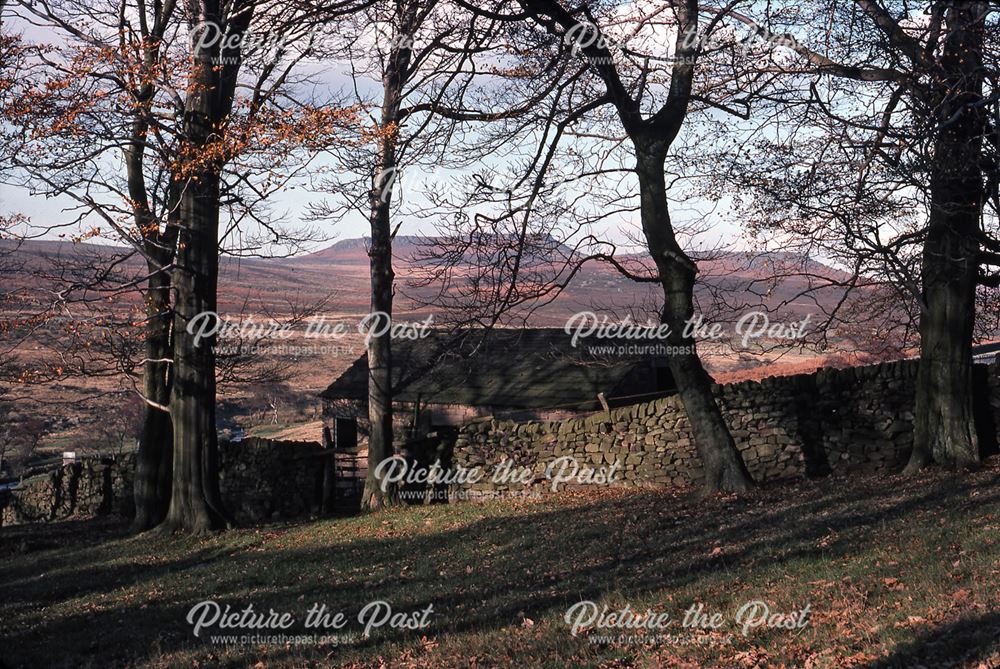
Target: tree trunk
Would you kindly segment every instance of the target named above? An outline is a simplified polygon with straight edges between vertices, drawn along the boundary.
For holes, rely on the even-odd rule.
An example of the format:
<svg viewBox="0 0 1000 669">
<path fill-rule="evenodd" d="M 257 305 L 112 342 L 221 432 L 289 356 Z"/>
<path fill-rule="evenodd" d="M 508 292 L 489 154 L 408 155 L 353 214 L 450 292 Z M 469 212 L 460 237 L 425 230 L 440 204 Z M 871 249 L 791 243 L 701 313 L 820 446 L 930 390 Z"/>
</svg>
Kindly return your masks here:
<svg viewBox="0 0 1000 669">
<path fill-rule="evenodd" d="M 384 332 L 378 336 L 369 337 L 367 347 L 369 376 L 368 409 L 370 425 L 368 448 L 368 471 L 361 506 L 362 510 L 375 510 L 397 503 L 396 485 L 382 482 L 376 475 L 379 463 L 393 455 L 392 370 L 391 341 L 386 320 L 391 319 L 394 275 L 392 267 L 392 252 L 390 208 L 392 182 L 395 166 L 395 136 L 382 139 L 380 162 L 383 168 L 376 174 L 372 198 L 370 264 L 371 294 L 371 313 L 380 315 L 373 318 L 370 327 Z"/>
<path fill-rule="evenodd" d="M 150 209 L 144 162 L 154 88 L 148 82 L 135 94 L 139 104 L 132 124 L 130 145 L 124 152 L 129 194 L 133 204 L 136 227 L 142 236 L 149 275 L 145 297 L 145 358 L 143 373 L 145 404 L 142 431 L 139 441 L 133 489 L 135 516 L 132 527 L 133 531 L 140 532 L 153 528 L 164 520 L 170 503 L 172 480 L 172 419 L 166 408 L 170 403 L 172 371 L 172 321 L 169 266 L 175 254 L 178 191 L 173 183 L 167 185 L 169 197 L 166 230 L 161 234 L 159 221 Z M 158 46 L 150 45 L 145 60 L 148 69 L 155 60 Z"/>
<path fill-rule="evenodd" d="M 173 481 L 171 503 L 163 528 L 168 531 L 181 530 L 202 534 L 232 525 L 223 506 L 219 489 L 218 450 L 216 423 L 215 335 L 196 341 L 197 330 L 187 331 L 188 323 L 198 315 L 217 310 L 220 195 L 220 177 L 225 159 L 215 142 L 232 107 L 240 64 L 240 37 L 246 32 L 252 17 L 253 4 L 237 3 L 228 8 L 233 19 L 224 25 L 218 0 L 196 0 L 192 21 L 214 22 L 227 37 L 227 46 L 212 45 L 195 47 L 183 123 L 187 151 L 179 170 L 182 181 L 176 267 L 174 273 L 175 302 L 174 321 L 174 377 L 170 408 L 173 424 Z"/>
<path fill-rule="evenodd" d="M 172 479 L 172 419 L 167 411 L 147 403 L 144 409 L 143 425 L 138 447 L 134 485 L 135 516 L 132 529 L 139 532 L 153 528 L 164 520 L 170 503 Z M 169 406 L 171 390 L 171 364 L 163 361 L 172 358 L 170 327 L 173 319 L 169 309 L 169 276 L 149 263 L 150 278 L 146 298 L 144 393 L 146 399 L 162 407 Z"/>
<path fill-rule="evenodd" d="M 380 462 L 394 455 L 393 434 L 391 346 L 389 336 L 385 335 L 371 338 L 367 347 L 369 374 L 368 406 L 370 425 L 368 452 L 368 472 L 363 493 L 361 509 L 366 510 L 376 510 L 395 504 L 398 500 L 395 484 L 381 481 L 376 474 Z M 392 252 L 385 245 L 388 241 L 376 242 L 373 237 L 371 251 L 372 311 L 391 314 L 393 273 L 391 267 L 391 259 L 383 259 Z"/>
<path fill-rule="evenodd" d="M 664 295 L 661 322 L 669 326 L 671 334 L 668 340 L 668 345 L 685 349 L 683 353 L 669 355 L 668 362 L 690 422 L 696 449 L 703 465 L 705 492 L 746 491 L 753 483 L 712 393 L 712 383 L 697 354 L 694 338 L 684 336 L 685 324 L 694 315 L 693 293 L 697 267 L 678 244 L 670 220 L 664 175 L 666 145 L 653 142 L 645 146 L 637 142 L 637 173 L 640 189 L 640 214 L 647 245 L 656 265 Z"/>
<path fill-rule="evenodd" d="M 923 302 L 920 325 L 921 347 L 916 393 L 914 445 L 906 471 L 913 472 L 932 462 L 958 468 L 975 466 L 981 461 L 975 425 L 972 398 L 972 359 L 971 346 L 975 316 L 975 299 L 979 268 L 979 224 L 985 194 L 981 170 L 985 120 L 982 106 L 974 107 L 983 97 L 982 60 L 985 2 L 954 3 L 947 13 L 948 34 L 940 61 L 944 75 L 936 111 L 938 124 L 931 181 L 931 208 L 922 257 Z"/>
<path fill-rule="evenodd" d="M 222 505 L 218 482 L 216 415 L 215 337 L 206 337 L 196 344 L 195 335 L 187 330 L 188 323 L 200 313 L 215 312 L 218 267 L 217 242 L 219 214 L 219 184 L 216 175 L 204 173 L 186 184 L 181 202 L 182 227 L 180 231 L 175 272 L 174 377 L 170 408 L 173 424 L 173 482 L 171 502 L 165 525 L 166 530 L 182 530 L 200 534 L 223 528 L 229 523 Z"/>
<path fill-rule="evenodd" d="M 390 334 L 385 319 L 391 319 L 393 295 L 391 208 L 394 185 L 398 176 L 397 152 L 399 113 L 411 55 L 410 43 L 420 1 L 397 2 L 399 27 L 383 73 L 383 98 L 380 128 L 382 133 L 370 200 L 371 246 L 369 250 L 371 286 L 371 312 L 380 316 L 371 324 L 385 331 L 379 336 L 368 337 L 367 354 L 369 377 L 368 407 L 370 426 L 368 449 L 368 471 L 361 503 L 362 510 L 375 510 L 399 503 L 396 486 L 387 482 L 383 485 L 376 474 L 379 463 L 393 455 L 392 376 L 392 359 Z"/>
</svg>

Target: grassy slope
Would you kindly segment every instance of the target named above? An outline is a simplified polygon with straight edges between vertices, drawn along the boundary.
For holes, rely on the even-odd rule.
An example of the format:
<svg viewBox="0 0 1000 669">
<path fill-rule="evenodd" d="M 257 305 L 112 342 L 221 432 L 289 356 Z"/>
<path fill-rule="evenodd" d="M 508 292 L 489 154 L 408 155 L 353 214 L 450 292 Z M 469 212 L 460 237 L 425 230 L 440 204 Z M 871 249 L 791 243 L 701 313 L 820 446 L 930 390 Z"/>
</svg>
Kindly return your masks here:
<svg viewBox="0 0 1000 669">
<path fill-rule="evenodd" d="M 237 530 L 207 540 L 130 538 L 108 521 L 0 530 L 0 658 L 12 666 L 352 666 L 710 666 L 739 667 L 996 666 L 1000 659 L 1000 547 L 1000 470 L 994 462 L 984 472 L 957 477 L 938 473 L 911 482 L 897 478 L 834 479 L 768 488 L 746 497 L 700 500 L 687 492 L 607 491 L 542 499 L 410 508 L 379 515 Z M 207 598 L 235 605 L 302 613 L 315 601 L 354 615 L 366 602 L 384 598 L 400 611 L 433 605 L 432 626 L 421 632 L 391 632 L 347 645 L 225 648 L 194 639 L 184 617 L 192 604 Z M 584 599 L 680 614 L 695 600 L 728 615 L 745 600 L 764 599 L 777 611 L 812 606 L 811 623 L 799 632 L 756 630 L 747 639 L 731 627 L 691 641 L 719 640 L 736 631 L 734 643 L 600 645 L 570 635 L 562 616 L 569 605 Z"/>
</svg>

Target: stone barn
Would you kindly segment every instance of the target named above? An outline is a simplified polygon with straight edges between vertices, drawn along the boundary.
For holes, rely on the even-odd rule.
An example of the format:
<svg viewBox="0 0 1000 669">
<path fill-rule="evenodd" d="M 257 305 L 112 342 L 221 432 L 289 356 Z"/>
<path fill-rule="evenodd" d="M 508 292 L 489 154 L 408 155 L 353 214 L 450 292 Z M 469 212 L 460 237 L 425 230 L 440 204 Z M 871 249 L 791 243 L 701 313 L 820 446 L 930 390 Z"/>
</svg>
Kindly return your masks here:
<svg viewBox="0 0 1000 669">
<path fill-rule="evenodd" d="M 511 330 L 449 332 L 433 331 L 421 340 L 393 340 L 394 425 L 397 448 L 436 440 L 466 423 L 488 416 L 508 420 L 559 420 L 604 409 L 653 400 L 677 393 L 665 356 L 626 353 L 633 350 L 655 350 L 656 344 L 632 346 L 606 342 L 572 345 L 572 337 L 560 328 L 534 328 Z M 368 372 L 366 355 L 360 357 L 322 393 L 323 419 L 328 443 L 339 450 L 352 450 L 364 444 L 368 431 L 367 408 Z"/>
</svg>

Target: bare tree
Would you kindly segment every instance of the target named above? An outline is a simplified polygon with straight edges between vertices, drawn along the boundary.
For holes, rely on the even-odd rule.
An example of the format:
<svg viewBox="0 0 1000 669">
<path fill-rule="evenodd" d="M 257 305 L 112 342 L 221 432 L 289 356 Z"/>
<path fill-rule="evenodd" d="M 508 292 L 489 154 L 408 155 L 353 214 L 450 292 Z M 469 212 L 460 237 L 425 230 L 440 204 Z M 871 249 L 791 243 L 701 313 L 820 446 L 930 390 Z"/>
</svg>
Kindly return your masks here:
<svg viewBox="0 0 1000 669">
<path fill-rule="evenodd" d="M 188 8 L 187 24 L 196 32 L 210 26 L 223 40 L 194 40 L 190 48 L 191 63 L 183 109 L 182 142 L 173 176 L 184 185 L 179 201 L 180 218 L 177 256 L 173 275 L 175 296 L 173 365 L 174 381 L 170 410 L 174 425 L 174 481 L 170 508 L 162 528 L 204 533 L 229 523 L 221 501 L 218 484 L 217 437 L 215 427 L 216 375 L 215 335 L 202 338 L 193 324 L 200 315 L 216 312 L 220 227 L 220 210 L 224 201 L 223 172 L 241 148 L 269 137 L 253 132 L 253 128 L 274 129 L 272 142 L 278 146 L 310 145 L 340 135 L 345 128 L 354 129 L 354 110 L 309 108 L 303 123 L 288 125 L 281 110 L 268 114 L 268 105 L 280 92 L 280 87 L 307 50 L 285 62 L 270 60 L 261 65 L 245 104 L 246 113 L 237 117 L 233 114 L 244 56 L 242 41 L 254 25 L 258 31 L 280 31 L 300 20 L 293 8 L 251 0 L 221 3 L 216 0 L 198 0 Z M 352 11 L 351 3 L 335 3 L 329 10 Z M 246 121 L 234 124 L 235 117 Z"/>
<path fill-rule="evenodd" d="M 469 14 L 449 0 L 396 0 L 374 3 L 332 25 L 341 43 L 330 49 L 330 55 L 349 61 L 357 104 L 376 108 L 374 149 L 359 154 L 357 150 L 333 152 L 341 171 L 320 186 L 330 199 L 314 207 L 314 216 L 338 219 L 351 212 L 363 215 L 370 225 L 371 335 L 366 342 L 369 373 L 368 411 L 371 428 L 368 440 L 368 476 L 361 506 L 369 511 L 396 503 L 394 485 L 378 480 L 378 463 L 393 454 L 392 377 L 391 333 L 387 326 L 392 317 L 395 287 L 392 242 L 405 214 L 404 206 L 414 207 L 400 186 L 422 167 L 441 166 L 450 162 L 449 152 L 455 123 L 473 112 L 463 107 L 464 98 L 482 75 L 471 64 L 475 55 L 490 50 L 493 21 Z M 374 80 L 379 95 L 372 97 L 364 93 Z"/>
<path fill-rule="evenodd" d="M 844 259 L 856 277 L 879 275 L 901 295 L 904 308 L 890 312 L 907 320 L 919 319 L 920 357 L 915 418 L 915 445 L 906 471 L 914 471 L 932 462 L 958 467 L 977 465 L 980 457 L 972 405 L 972 344 L 976 322 L 977 286 L 998 283 L 988 270 L 1000 261 L 995 229 L 984 208 L 996 180 L 997 43 L 996 7 L 984 1 L 929 1 L 919 13 L 904 2 L 857 0 L 851 3 L 819 2 L 789 13 L 789 3 L 774 3 L 760 17 L 739 16 L 784 52 L 772 67 L 786 74 L 782 101 L 789 109 L 770 126 L 771 140 L 760 142 L 780 170 L 752 179 L 771 213 L 762 217 L 776 228 L 822 243 Z M 836 38 L 815 28 L 820 18 Z M 792 213 L 789 226 L 776 221 L 784 213 Z M 774 134 L 780 121 L 792 123 Z"/>
<path fill-rule="evenodd" d="M 290 75 L 307 53 L 282 42 L 272 52 L 263 46 L 248 53 L 219 46 L 226 39 L 239 40 L 240 34 L 212 32 L 211 12 L 204 16 L 173 3 L 139 4 L 123 12 L 119 6 L 67 1 L 22 5 L 25 18 L 61 30 L 67 42 L 63 50 L 38 49 L 33 66 L 33 79 L 24 87 L 29 104 L 11 108 L 8 115 L 22 130 L 13 160 L 25 184 L 37 191 L 69 197 L 78 204 L 71 221 L 41 224 L 36 235 L 96 220 L 111 229 L 113 238 L 128 245 L 128 252 L 95 258 L 91 277 L 76 277 L 56 295 L 55 307 L 77 300 L 87 302 L 142 289 L 145 312 L 144 396 L 148 408 L 137 468 L 137 529 L 146 529 L 164 520 L 172 493 L 171 475 L 175 464 L 171 412 L 176 328 L 170 295 L 189 296 L 195 276 L 201 289 L 214 296 L 219 254 L 260 255 L 276 244 L 294 246 L 312 236 L 298 237 L 267 214 L 266 199 L 289 181 L 310 157 L 351 115 L 315 109 L 287 91 L 297 83 Z M 203 215 L 196 205 L 207 203 L 199 188 L 206 188 L 215 260 L 201 268 L 189 257 L 183 269 L 175 261 L 176 243 L 187 217 Z M 295 32 L 287 10 L 273 4 L 248 3 L 218 11 L 235 12 L 236 20 L 223 24 L 239 30 L 256 14 L 261 31 Z M 187 22 L 191 46 L 219 59 L 206 74 L 204 57 L 192 71 L 182 29 Z M 146 262 L 145 274 L 121 276 L 134 254 Z M 80 239 L 102 234 L 100 227 L 92 226 Z M 172 285 L 175 273 L 187 282 L 181 289 Z M 227 213 L 225 229 L 218 228 L 219 211 Z M 235 104 L 237 86 L 250 91 Z M 124 157 L 125 170 L 117 170 L 116 155 Z"/>
<path fill-rule="evenodd" d="M 417 0 L 400 0 L 392 3 L 388 21 L 392 28 L 390 38 L 392 42 L 382 72 L 383 94 L 378 125 L 381 134 L 375 160 L 370 197 L 369 221 L 371 233 L 370 260 L 371 312 L 379 315 L 370 328 L 381 330 L 381 334 L 368 337 L 367 354 L 369 377 L 368 406 L 370 427 L 368 445 L 368 475 L 362 499 L 362 509 L 375 510 L 395 502 L 394 491 L 377 478 L 378 464 L 393 454 L 392 372 L 391 341 L 385 320 L 391 321 L 393 309 L 393 293 L 391 197 L 392 182 L 399 167 L 397 160 L 397 146 L 404 90 L 412 74 L 413 42 L 416 31 L 436 3 Z"/>
<path fill-rule="evenodd" d="M 576 65 L 560 70 L 564 76 L 532 118 L 538 149 L 521 167 L 522 180 L 515 187 L 497 186 L 473 176 L 473 188 L 505 202 L 497 216 L 511 221 L 510 231 L 500 235 L 521 248 L 527 239 L 537 250 L 525 255 L 515 249 L 508 273 L 512 280 L 493 303 L 501 307 L 549 294 L 574 274 L 580 259 L 609 261 L 630 278 L 659 286 L 662 296 L 659 320 L 671 330 L 667 342 L 683 353 L 670 357 L 670 366 L 691 422 L 708 490 L 746 490 L 752 483 L 711 391 L 711 380 L 697 356 L 695 341 L 685 326 L 694 313 L 694 288 L 698 271 L 697 263 L 684 249 L 670 215 L 668 183 L 665 175 L 668 156 L 692 105 L 746 115 L 738 109 L 762 85 L 755 74 L 719 76 L 698 72 L 698 62 L 707 63 L 706 53 L 735 53 L 732 48 L 713 49 L 701 38 L 716 31 L 726 13 L 716 13 L 699 32 L 699 3 L 695 0 L 675 1 L 662 6 L 618 8 L 613 6 L 566 3 L 549 0 L 521 0 L 498 3 L 489 9 L 460 3 L 472 11 L 543 29 L 520 32 L 534 42 L 532 52 L 525 51 L 514 76 L 541 77 L 552 59 Z M 546 246 L 554 248 L 548 231 L 557 229 L 557 220 L 588 195 L 586 188 L 601 176 L 613 180 L 597 187 L 613 191 L 618 205 L 583 216 L 574 242 L 556 252 L 556 280 L 539 275 L 528 260 Z M 652 268 L 616 260 L 613 246 L 585 231 L 587 222 L 625 219 L 631 210 L 638 213 Z M 557 171 L 561 145 L 569 137 L 577 137 L 580 145 L 563 153 L 585 167 L 570 175 Z M 603 141 L 611 148 L 600 152 L 604 165 L 586 162 Z M 469 227 L 490 219 L 490 213 L 477 213 Z M 561 196 L 552 197 L 553 184 L 568 183 Z M 532 229 L 533 219 L 548 223 Z M 670 49 L 655 48 L 666 39 Z M 486 228 L 505 229 L 487 222 Z"/>
</svg>

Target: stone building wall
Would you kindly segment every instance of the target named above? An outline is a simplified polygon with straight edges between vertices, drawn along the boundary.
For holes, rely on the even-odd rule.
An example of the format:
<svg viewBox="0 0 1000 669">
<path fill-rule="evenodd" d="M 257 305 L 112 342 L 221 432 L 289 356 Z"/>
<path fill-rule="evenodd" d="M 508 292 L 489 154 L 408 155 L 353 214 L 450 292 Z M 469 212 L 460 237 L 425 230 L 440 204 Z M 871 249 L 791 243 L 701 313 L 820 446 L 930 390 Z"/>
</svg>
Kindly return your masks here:
<svg viewBox="0 0 1000 669">
<path fill-rule="evenodd" d="M 1000 356 L 994 363 L 988 366 L 984 365 L 978 365 L 974 368 L 980 378 L 975 381 L 976 388 L 981 388 L 982 395 L 974 395 L 974 405 L 977 410 L 977 428 L 980 433 L 994 433 L 995 439 L 990 443 L 984 444 L 982 449 L 989 453 L 995 453 L 1000 452 Z"/>
<path fill-rule="evenodd" d="M 579 415 L 580 411 L 564 409 L 512 409 L 508 407 L 423 403 L 417 405 L 411 402 L 393 402 L 393 415 L 394 441 L 397 448 L 402 448 L 412 439 L 414 434 L 425 434 L 443 426 L 456 426 L 476 421 L 481 418 L 498 416 L 517 421 L 554 421 L 568 419 Z M 336 433 L 336 419 L 353 419 L 357 427 L 357 444 L 365 447 L 371 430 L 366 401 L 343 399 L 323 399 L 322 423 L 332 436 Z"/>
<path fill-rule="evenodd" d="M 770 378 L 714 387 L 715 393 L 739 449 L 755 481 L 765 481 L 827 473 L 896 471 L 905 464 L 913 443 L 913 414 L 916 360 L 845 369 L 825 369 L 813 374 Z M 607 469 L 617 464 L 613 485 L 661 487 L 700 483 L 703 476 L 687 417 L 679 398 L 675 396 L 569 420 L 516 423 L 508 421 L 482 421 L 463 427 L 454 445 L 453 465 L 457 468 L 479 468 L 484 474 L 479 481 L 458 485 L 463 497 L 524 490 L 526 484 L 495 473 L 499 464 L 508 459 L 513 467 L 532 469 L 529 486 L 551 480 L 551 462 L 568 455 L 582 468 Z M 992 411 L 994 433 L 1000 422 L 1000 368 L 978 366 L 976 392 L 987 394 Z"/>
</svg>

